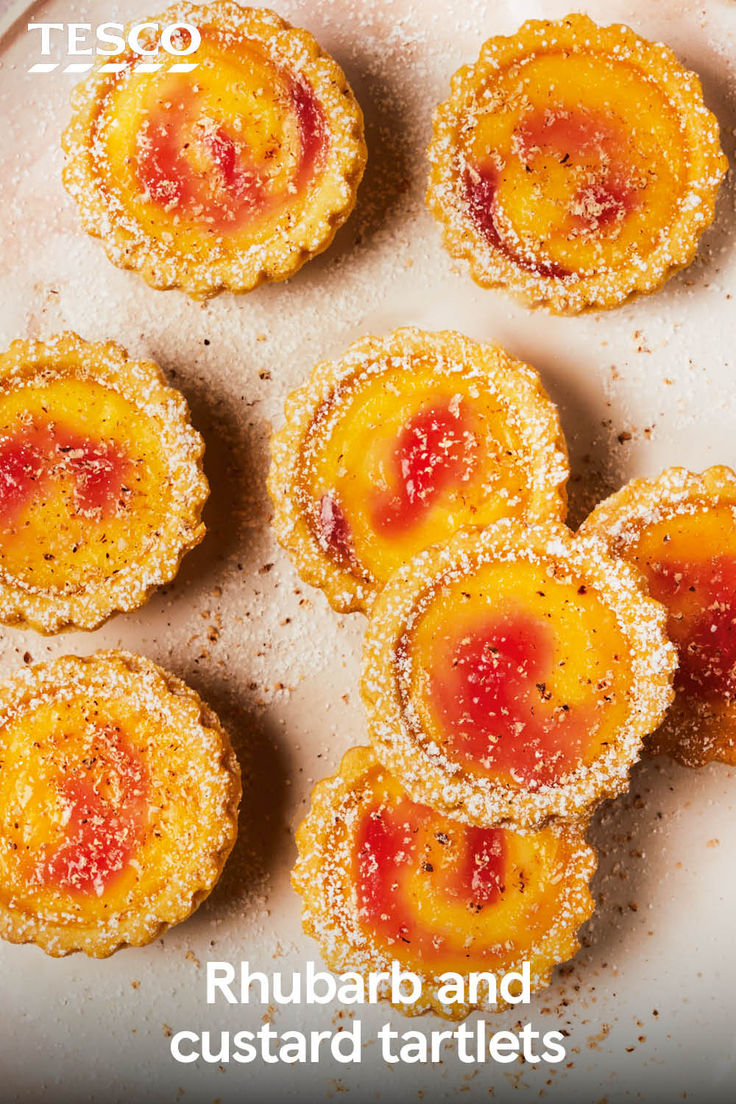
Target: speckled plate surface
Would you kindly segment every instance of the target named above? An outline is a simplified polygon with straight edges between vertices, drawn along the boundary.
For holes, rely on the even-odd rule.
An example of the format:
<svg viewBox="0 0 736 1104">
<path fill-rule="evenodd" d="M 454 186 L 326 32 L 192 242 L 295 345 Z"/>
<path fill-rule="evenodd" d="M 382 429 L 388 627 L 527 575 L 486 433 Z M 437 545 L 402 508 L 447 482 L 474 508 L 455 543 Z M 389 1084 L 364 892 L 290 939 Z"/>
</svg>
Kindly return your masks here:
<svg viewBox="0 0 736 1104">
<path fill-rule="evenodd" d="M 451 1050 L 437 1067 L 384 1065 L 373 1037 L 383 1022 L 430 1031 L 445 1025 L 430 1018 L 404 1023 L 386 1007 L 364 1010 L 364 1060 L 357 1066 L 175 1065 L 167 1036 L 180 1029 L 255 1029 L 267 1015 L 277 1029 L 334 1027 L 338 1009 L 206 1006 L 203 967 L 208 958 L 248 960 L 259 969 L 290 971 L 317 953 L 300 930 L 298 899 L 289 886 L 296 828 L 316 779 L 333 772 L 346 747 L 366 739 L 357 689 L 362 618 L 333 615 L 322 595 L 303 586 L 269 532 L 265 482 L 269 431 L 280 419 L 284 398 L 320 359 L 337 356 L 356 337 L 406 324 L 454 329 L 501 342 L 511 354 L 536 366 L 560 409 L 571 452 L 573 520 L 626 479 L 678 463 L 699 470 L 715 462 L 736 465 L 733 301 L 736 290 L 736 220 L 731 180 L 722 188 L 716 225 L 706 234 L 696 263 L 654 295 L 604 315 L 560 319 L 519 307 L 502 294 L 481 290 L 447 257 L 423 200 L 432 106 L 446 95 L 450 75 L 492 34 L 512 32 L 524 18 L 564 16 L 570 0 L 272 0 L 281 15 L 310 29 L 343 66 L 366 113 L 369 160 L 356 211 L 329 251 L 284 285 L 197 305 L 178 292 L 156 293 L 134 275 L 111 267 L 99 243 L 80 231 L 74 206 L 62 187 L 59 136 L 69 116 L 70 75 L 28 75 L 39 42 L 16 20 L 0 45 L 0 181 L 0 345 L 72 328 L 90 341 L 116 339 L 135 356 L 155 359 L 186 395 L 207 445 L 205 467 L 212 486 L 207 539 L 186 559 L 176 582 L 135 614 L 117 617 L 97 632 L 48 638 L 6 629 L 0 641 L 0 673 L 63 653 L 119 646 L 142 652 L 190 682 L 221 716 L 242 759 L 245 786 L 240 839 L 217 890 L 193 918 L 147 949 L 124 951 L 105 962 L 47 959 L 34 947 L 1 946 L 0 1064 L 3 1100 L 155 1100 L 329 1099 L 346 1091 L 355 1102 L 459 1098 L 517 1101 L 730 1100 L 736 1071 L 731 1027 L 736 1006 L 736 946 L 733 939 L 736 770 L 716 764 L 694 773 L 662 759 L 635 767 L 630 793 L 598 811 L 590 835 L 601 848 L 597 914 L 584 931 L 584 949 L 530 1008 L 498 1017 L 498 1029 L 529 1020 L 540 1030 L 567 1030 L 568 1060 L 560 1066 L 463 1066 Z M 702 77 L 707 104 L 720 118 L 727 154 L 736 128 L 736 6 L 729 0 L 589 0 L 584 9 L 598 21 L 625 21 L 646 37 L 663 39 Z M 31 9 L 35 20 L 124 21 L 151 13 L 145 0 L 65 4 L 50 0 Z"/>
</svg>

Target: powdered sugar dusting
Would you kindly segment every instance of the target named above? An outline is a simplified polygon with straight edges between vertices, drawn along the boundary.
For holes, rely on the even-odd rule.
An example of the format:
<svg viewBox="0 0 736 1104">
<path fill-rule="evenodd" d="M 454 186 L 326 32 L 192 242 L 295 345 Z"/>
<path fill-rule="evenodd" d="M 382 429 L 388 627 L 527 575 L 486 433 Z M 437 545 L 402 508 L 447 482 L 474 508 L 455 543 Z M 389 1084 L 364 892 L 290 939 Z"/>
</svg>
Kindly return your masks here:
<svg viewBox="0 0 736 1104">
<path fill-rule="evenodd" d="M 346 754 L 339 774 L 320 783 L 313 796 L 312 809 L 298 831 L 299 856 L 293 875 L 294 886 L 303 897 L 303 920 L 306 930 L 318 940 L 323 956 L 334 971 L 388 970 L 393 953 L 390 942 L 361 914 L 355 877 L 358 832 L 366 817 L 380 817 L 396 805 L 396 797 L 387 786 L 387 777 L 368 748 L 355 748 Z M 581 824 L 564 824 L 546 830 L 559 838 L 562 849 L 567 852 L 565 862 L 547 857 L 551 868 L 534 871 L 547 896 L 555 899 L 550 923 L 522 953 L 532 966 L 532 991 L 548 986 L 552 967 L 571 956 L 577 948 L 576 930 L 590 915 L 593 903 L 587 885 L 595 867 L 595 853 L 584 843 Z M 438 997 L 439 979 L 419 954 L 409 965 L 423 979 L 423 999 L 403 1011 L 418 1015 L 430 1008 L 451 1019 L 466 1017 L 473 1007 L 470 1003 L 444 1004 Z M 509 930 L 506 942 L 492 948 L 489 964 L 498 974 L 520 968 L 519 931 Z M 447 843 L 447 833 L 462 834 L 464 827 L 436 814 L 437 839 Z M 474 945 L 472 921 L 468 919 L 467 958 L 483 955 Z M 502 1011 L 504 1006 L 482 1001 L 477 1005 L 488 1011 Z M 514 868 L 507 874 L 508 889 L 518 872 Z M 529 923 L 540 903 L 529 905 Z M 421 925 L 426 919 L 420 914 L 411 918 Z M 411 916 L 412 898 L 403 903 Z M 381 995 L 388 996 L 385 983 Z"/>
<path fill-rule="evenodd" d="M 651 291 L 693 258 L 699 235 L 713 220 L 716 192 L 728 165 L 718 143 L 718 124 L 703 103 L 698 77 L 681 69 L 669 47 L 645 42 L 623 26 L 600 29 L 585 15 L 571 15 L 561 22 L 532 21 L 521 26 L 516 37 L 488 39 L 476 64 L 463 66 L 452 78 L 450 98 L 437 108 L 429 155 L 432 166 L 428 196 L 429 207 L 442 225 L 445 243 L 451 255 L 468 260 L 475 279 L 485 287 L 509 287 L 526 302 L 545 305 L 561 313 L 616 306 L 633 294 Z M 565 58 L 591 57 L 602 67 L 613 64 L 645 84 L 651 83 L 680 121 L 674 140 L 683 147 L 683 169 L 676 178 L 677 195 L 663 225 L 652 204 L 649 229 L 636 235 L 620 259 L 609 260 L 605 251 L 617 239 L 628 211 L 637 204 L 648 210 L 647 188 L 652 184 L 646 172 L 637 174 L 617 139 L 606 138 L 607 120 L 594 120 L 585 103 L 575 106 L 576 116 L 553 102 L 545 111 L 538 135 L 525 140 L 523 127 L 535 126 L 532 112 L 510 138 L 510 149 L 532 181 L 540 142 L 560 145 L 558 161 L 565 162 L 582 142 L 599 149 L 604 175 L 582 177 L 581 189 L 565 207 L 568 244 L 581 237 L 594 245 L 592 258 L 569 269 L 545 256 L 524 240 L 496 204 L 496 190 L 507 168 L 502 151 L 490 150 L 490 161 L 479 169 L 469 149 L 483 119 L 522 109 L 533 102 L 525 88 L 525 71 L 547 56 L 559 58 L 561 75 L 565 74 Z M 609 114 L 625 113 L 630 134 L 636 141 L 636 121 L 614 100 Z M 606 249 L 598 238 L 601 227 L 606 233 Z M 554 138 L 555 128 L 566 133 L 564 140 Z M 612 85 L 611 71 L 600 78 Z"/>
<path fill-rule="evenodd" d="M 480 454 L 499 454 L 499 469 L 518 474 L 526 495 L 524 502 L 490 483 L 485 494 L 488 500 L 500 499 L 500 513 L 532 519 L 561 519 L 565 505 L 564 490 L 568 472 L 566 452 L 557 416 L 534 370 L 509 358 L 501 348 L 478 345 L 456 333 L 430 333 L 404 327 L 383 339 L 365 338 L 351 346 L 338 362 L 317 364 L 309 381 L 286 399 L 286 426 L 272 438 L 272 466 L 268 481 L 276 509 L 274 524 L 279 540 L 291 552 L 303 579 L 325 588 L 334 607 L 341 610 L 368 607 L 385 580 L 374 576 L 359 559 L 340 550 L 340 558 L 325 544 L 324 528 L 315 532 L 312 479 L 325 449 L 340 443 L 346 409 L 363 402 L 375 422 L 361 431 L 379 435 L 393 404 L 405 403 L 411 393 L 414 371 L 430 368 L 429 390 L 457 374 L 469 404 L 488 399 L 501 412 L 500 442 L 490 437 L 479 445 Z M 330 532 L 334 531 L 334 517 L 329 513 Z M 340 522 L 349 529 L 350 516 Z"/>
<path fill-rule="evenodd" d="M 80 232 L 76 207 L 61 185 L 60 134 L 69 119 L 68 94 L 77 78 L 25 76 L 38 48 L 23 24 L 3 46 L 0 99 L 5 128 L 0 160 L 5 185 L 0 272 L 0 348 L 21 334 L 43 338 L 68 327 L 98 342 L 116 337 L 137 357 L 156 360 L 189 401 L 193 423 L 207 441 L 205 468 L 212 485 L 205 542 L 185 560 L 176 579 L 138 611 L 115 618 L 95 633 L 44 638 L 15 628 L 3 632 L 0 650 L 4 673 L 58 653 L 121 646 L 150 655 L 185 678 L 215 707 L 237 746 L 247 779 L 239 840 L 217 888 L 193 918 L 144 950 L 116 955 L 102 967 L 79 956 L 53 963 L 32 949 L 0 946 L 7 993 L 20 994 L 1 1046 L 7 1092 L 63 1076 L 66 1092 L 83 1096 L 102 1084 L 123 1098 L 137 1092 L 240 1099 L 243 1070 L 198 1064 L 183 1071 L 161 1059 L 168 1042 L 161 1025 L 257 1028 L 264 1013 L 277 1028 L 327 1026 L 341 1012 L 235 1006 L 201 1013 L 206 959 L 248 959 L 262 970 L 301 968 L 316 946 L 300 929 L 298 901 L 287 882 L 294 854 L 291 832 L 306 811 L 310 790 L 352 743 L 365 742 L 365 722 L 356 691 L 363 619 L 335 617 L 321 593 L 304 587 L 268 529 L 270 510 L 265 488 L 270 428 L 281 424 L 285 398 L 321 359 L 338 357 L 354 339 L 410 323 L 429 329 L 452 328 L 497 343 L 537 369 L 560 410 L 572 460 L 571 502 L 575 521 L 630 477 L 680 463 L 698 469 L 719 461 L 733 464 L 733 199 L 731 183 L 721 190 L 717 223 L 704 237 L 695 263 L 656 294 L 603 316 L 559 318 L 525 310 L 506 295 L 478 288 L 447 255 L 424 204 L 432 110 L 447 94 L 450 77 L 492 34 L 513 33 L 526 18 L 562 18 L 570 8 L 566 0 L 344 3 L 340 0 L 273 0 L 281 17 L 310 30 L 343 67 L 366 114 L 369 161 L 355 211 L 328 252 L 307 264 L 295 279 L 238 297 L 224 295 L 202 307 L 177 291 L 156 295 L 137 275 L 111 267 L 99 243 Z M 365 1008 L 363 1065 L 255 1069 L 253 1090 L 325 1097 L 344 1089 L 390 1101 L 424 1090 L 427 1100 L 494 1087 L 496 1093 L 566 1103 L 576 1092 L 587 1099 L 663 1086 L 702 1096 L 720 1067 L 713 1054 L 728 1054 L 732 983 L 730 918 L 736 905 L 730 871 L 733 771 L 722 766 L 689 773 L 661 759 L 634 767 L 632 791 L 597 813 L 592 837 L 605 851 L 594 891 L 601 902 L 574 964 L 556 972 L 552 988 L 528 1010 L 533 1022 L 570 1032 L 569 1068 L 464 1066 L 449 1049 L 437 1066 L 386 1067 L 373 1039 L 388 1010 Z M 589 0 L 585 8 L 601 25 L 622 19 L 648 38 L 666 40 L 703 79 L 707 102 L 720 118 L 725 149 L 733 147 L 736 15 L 729 4 L 636 5 L 630 0 Z M 65 6 L 46 0 L 34 19 L 142 19 L 157 9 L 147 0 Z M 424 1031 L 445 1025 L 429 1017 L 410 1025 Z M 710 1000 L 693 1003 L 691 994 L 708 990 Z M 38 1062 L 27 1063 L 30 1043 L 38 1047 Z"/>
<path fill-rule="evenodd" d="M 63 782 L 94 769 L 95 759 L 85 759 L 86 728 L 96 726 L 98 716 L 109 717 L 142 756 L 136 799 L 148 801 L 148 815 L 126 865 L 137 873 L 122 901 L 111 891 L 116 906 L 90 909 L 83 891 L 88 882 L 97 887 L 95 897 L 103 899 L 106 891 L 101 851 L 92 849 L 88 861 L 97 864 L 93 870 L 82 868 L 70 886 L 57 875 L 48 875 L 38 895 L 42 903 L 31 910 L 26 899 L 27 891 L 14 861 L 19 852 L 6 837 L 3 847 L 7 854 L 0 917 L 3 936 L 14 942 L 35 941 L 54 956 L 81 949 L 96 957 L 106 956 L 123 944 L 143 945 L 170 924 L 185 918 L 211 889 L 233 844 L 240 785 L 238 768 L 228 741 L 217 720 L 192 690 L 148 661 L 124 652 L 108 652 L 83 661 L 72 656 L 21 671 L 0 693 L 0 736 L 4 784 L 35 785 L 54 768 Z M 38 764 L 18 737 L 18 725 L 46 707 L 64 713 L 81 707 L 86 723 L 82 732 L 52 730 L 37 747 Z M 145 737 L 133 727 L 136 717 L 157 718 L 157 735 Z M 22 818 L 22 812 L 10 810 L 8 816 Z"/>
<path fill-rule="evenodd" d="M 564 527 L 525 529 L 512 521 L 502 521 L 476 534 L 466 531 L 444 545 L 420 554 L 393 578 L 377 600 L 366 638 L 361 689 L 368 716 L 369 731 L 377 754 L 400 779 L 412 797 L 470 823 L 528 827 L 541 824 L 551 816 L 580 816 L 590 812 L 596 803 L 625 789 L 629 770 L 638 757 L 643 737 L 657 727 L 672 697 L 671 682 L 676 662 L 675 650 L 664 635 L 664 608 L 642 595 L 637 574 L 626 565 L 606 557 L 594 543 L 572 540 Z M 583 764 L 555 785 L 541 785 L 533 791 L 468 771 L 422 729 L 413 688 L 413 637 L 418 620 L 448 585 L 464 579 L 470 580 L 484 563 L 532 562 L 545 566 L 551 581 L 581 583 L 595 592 L 606 607 L 614 612 L 618 627 L 630 647 L 630 680 L 626 718 L 607 747 L 589 764 Z"/>
</svg>

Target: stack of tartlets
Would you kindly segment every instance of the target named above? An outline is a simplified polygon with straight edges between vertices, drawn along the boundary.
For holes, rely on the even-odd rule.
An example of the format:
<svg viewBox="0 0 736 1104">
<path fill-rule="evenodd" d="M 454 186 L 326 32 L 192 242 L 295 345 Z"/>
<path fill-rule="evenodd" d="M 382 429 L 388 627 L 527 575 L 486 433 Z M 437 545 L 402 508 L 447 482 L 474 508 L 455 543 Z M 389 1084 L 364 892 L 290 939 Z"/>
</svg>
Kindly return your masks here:
<svg viewBox="0 0 736 1104">
<path fill-rule="evenodd" d="M 395 958 L 423 977 L 423 998 L 408 1011 L 434 1010 L 451 1018 L 467 1014 L 472 1005 L 442 1003 L 437 978 L 446 971 L 510 971 L 529 960 L 535 989 L 548 983 L 552 967 L 576 952 L 578 929 L 594 909 L 589 887 L 596 857 L 584 839 L 587 824 L 598 803 L 623 791 L 639 755 L 669 752 L 686 763 L 733 759 L 736 686 L 736 556 L 732 554 L 736 478 L 724 468 L 693 476 L 677 468 L 652 481 L 636 481 L 597 508 L 576 536 L 564 525 L 567 459 L 557 414 L 536 373 L 495 346 L 479 344 L 457 334 L 402 329 L 384 338 L 359 340 L 336 364 L 321 364 L 286 403 L 286 425 L 273 437 L 270 481 L 276 531 L 305 579 L 320 586 L 336 610 L 363 610 L 368 616 L 361 688 L 371 746 L 349 750 L 337 775 L 316 786 L 311 811 L 298 831 L 299 857 L 292 880 L 304 899 L 304 923 L 334 970 L 382 970 Z"/>
</svg>

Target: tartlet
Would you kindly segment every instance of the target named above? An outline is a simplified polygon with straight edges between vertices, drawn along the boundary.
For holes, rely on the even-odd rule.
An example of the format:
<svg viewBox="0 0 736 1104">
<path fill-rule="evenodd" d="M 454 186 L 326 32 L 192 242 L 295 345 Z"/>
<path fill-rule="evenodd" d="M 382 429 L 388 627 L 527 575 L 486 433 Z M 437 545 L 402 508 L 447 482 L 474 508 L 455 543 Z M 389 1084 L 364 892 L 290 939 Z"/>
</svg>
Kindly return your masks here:
<svg viewBox="0 0 736 1104">
<path fill-rule="evenodd" d="M 205 444 L 189 422 L 188 406 L 180 393 L 167 386 L 161 370 L 152 362 L 129 359 L 124 349 L 115 343 L 88 343 L 70 332 L 42 342 L 16 340 L 0 358 L 0 622 L 19 623 L 49 634 L 70 627 L 92 630 L 113 612 L 138 608 L 154 588 L 173 579 L 184 553 L 198 544 L 206 531 L 200 517 L 209 489 L 200 464 Z"/>
<path fill-rule="evenodd" d="M 539 826 L 550 817 L 586 817 L 597 803 L 625 789 L 629 770 L 640 754 L 642 738 L 656 728 L 671 700 L 675 653 L 665 634 L 665 609 L 644 594 L 635 570 L 576 540 L 563 525 L 528 528 L 506 519 L 483 531 L 464 531 L 418 555 L 394 575 L 374 605 L 365 641 L 361 692 L 367 712 L 369 736 L 377 755 L 415 799 L 461 821 L 481 826 L 504 825 L 521 829 Z"/>
<path fill-rule="evenodd" d="M 472 828 L 411 800 L 368 748 L 354 748 L 345 755 L 338 774 L 319 783 L 313 792 L 311 810 L 297 832 L 299 855 L 292 877 L 293 886 L 302 896 L 304 929 L 318 940 L 325 961 L 334 971 L 387 971 L 394 959 L 421 979 L 422 995 L 414 1004 L 396 1003 L 398 1010 L 412 1015 L 431 1010 L 449 1019 L 461 1019 L 475 1009 L 500 1010 L 507 1004 L 500 995 L 495 1003 L 484 986 L 474 997 L 451 1002 L 441 990 L 440 975 L 452 971 L 467 981 L 470 971 L 501 977 L 529 963 L 532 992 L 548 985 L 553 966 L 571 958 L 580 947 L 576 932 L 594 910 L 588 885 L 596 866 L 595 854 L 585 841 L 583 824 L 563 822 L 524 836 L 501 828 Z"/>
<path fill-rule="evenodd" d="M 514 36 L 490 38 L 483 46 L 477 63 L 461 68 L 452 79 L 450 97 L 436 109 L 430 153 L 431 173 L 426 202 L 442 228 L 445 246 L 452 255 L 468 261 L 474 280 L 485 287 L 505 287 L 531 305 L 543 305 L 560 314 L 616 306 L 635 294 L 652 292 L 693 259 L 700 235 L 713 220 L 716 194 L 729 164 L 720 147 L 718 122 L 705 106 L 698 76 L 683 69 L 668 46 L 648 42 L 623 25 L 599 27 L 585 15 L 572 14 L 559 21 L 527 21 Z"/>
<path fill-rule="evenodd" d="M 145 658 L 113 650 L 82 659 L 70 656 L 23 670 L 0 688 L 0 936 L 14 943 L 34 943 L 54 957 L 81 950 L 93 957 L 106 957 L 124 945 L 143 946 L 189 915 L 214 887 L 237 835 L 237 810 L 241 792 L 239 768 L 228 737 L 213 714 L 190 687 Z"/>
<path fill-rule="evenodd" d="M 268 9 L 241 7 L 230 0 L 207 4 L 178 3 L 153 19 L 153 27 L 184 22 L 199 29 L 202 44 L 184 59 L 155 48 L 157 31 L 143 31 L 138 38 L 148 54 L 144 68 L 130 48 L 118 58 L 116 72 L 107 72 L 107 59 L 99 58 L 91 74 L 73 93 L 73 116 L 63 138 L 65 153 L 64 183 L 78 205 L 84 230 L 101 238 L 112 263 L 138 271 L 153 288 L 179 287 L 198 299 L 223 291 L 246 292 L 263 282 L 287 279 L 313 256 L 326 248 L 353 208 L 366 159 L 362 114 L 342 71 L 307 31 L 295 28 Z M 186 32 L 181 31 L 180 49 L 187 49 Z"/>
<path fill-rule="evenodd" d="M 564 519 L 566 507 L 567 454 L 557 410 L 548 397 L 536 371 L 510 357 L 497 345 L 476 342 L 456 332 L 426 332 L 407 326 L 382 338 L 368 337 L 355 342 L 338 361 L 318 363 L 308 381 L 287 399 L 285 426 L 272 437 L 272 463 L 268 483 L 274 506 L 273 527 L 304 580 L 323 589 L 334 608 L 343 611 L 368 608 L 391 574 L 415 553 L 466 525 L 483 526 L 503 516 L 516 516 L 531 521 Z"/>
<path fill-rule="evenodd" d="M 582 525 L 581 535 L 602 542 L 610 554 L 620 557 L 642 572 L 651 595 L 667 607 L 667 630 L 678 651 L 679 665 L 675 680 L 676 697 L 661 727 L 646 740 L 646 751 L 652 756 L 668 754 L 686 766 L 698 767 L 714 759 L 736 765 L 736 473 L 720 465 L 697 475 L 681 468 L 669 468 L 654 479 L 635 479 L 599 505 Z"/>
</svg>

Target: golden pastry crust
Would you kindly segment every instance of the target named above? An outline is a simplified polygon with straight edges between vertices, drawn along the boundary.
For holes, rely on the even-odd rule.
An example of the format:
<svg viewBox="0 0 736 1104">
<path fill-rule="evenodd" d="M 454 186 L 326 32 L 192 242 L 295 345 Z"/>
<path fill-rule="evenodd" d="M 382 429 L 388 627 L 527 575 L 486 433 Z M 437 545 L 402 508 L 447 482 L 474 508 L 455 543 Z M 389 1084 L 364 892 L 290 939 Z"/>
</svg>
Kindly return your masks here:
<svg viewBox="0 0 736 1104">
<path fill-rule="evenodd" d="M 615 307 L 631 296 L 654 291 L 693 259 L 701 233 L 712 223 L 717 192 L 729 164 L 720 148 L 718 122 L 705 106 L 698 76 L 683 69 L 668 46 L 648 42 L 623 25 L 599 27 L 585 15 L 572 14 L 557 22 L 528 21 L 511 37 L 493 37 L 483 45 L 477 64 L 461 68 L 452 79 L 450 98 L 437 108 L 429 154 L 431 166 L 427 203 L 442 229 L 445 246 L 452 256 L 468 260 L 473 278 L 482 286 L 508 288 L 530 306 L 542 305 L 560 314 Z"/>
<path fill-rule="evenodd" d="M 698 475 L 677 467 L 667 469 L 654 479 L 635 479 L 600 504 L 583 523 L 580 532 L 586 539 L 599 540 L 611 555 L 621 557 L 641 572 L 647 588 L 668 610 L 668 633 L 678 649 L 680 662 L 675 682 L 676 697 L 661 727 L 645 741 L 645 750 L 650 756 L 669 755 L 687 767 L 698 767 L 714 760 L 736 765 L 736 531 L 736 473 L 724 466 L 715 466 Z"/>
<path fill-rule="evenodd" d="M 192 73 L 176 72 L 183 59 L 159 51 L 160 70 L 154 73 L 136 73 L 137 58 L 129 49 L 117 59 L 123 71 L 105 74 L 103 57 L 73 95 L 73 117 L 62 139 L 67 158 L 63 180 L 78 205 L 84 230 L 102 240 L 109 259 L 117 266 L 136 270 L 155 289 L 178 287 L 197 299 L 224 291 L 246 292 L 264 282 L 289 279 L 308 259 L 326 249 L 353 209 L 367 154 L 363 133 L 363 117 L 342 70 L 307 31 L 295 28 L 268 9 L 241 7 L 230 0 L 217 0 L 209 4 L 177 3 L 152 20 L 160 25 L 184 22 L 199 28 L 203 43 L 183 61 L 197 64 Z M 150 51 L 155 43 L 141 34 L 140 43 Z"/>
<path fill-rule="evenodd" d="M 157 364 L 132 359 L 117 343 L 87 343 L 73 333 L 64 333 L 45 342 L 15 341 L 0 358 L 0 622 L 25 625 L 49 634 L 68 628 L 93 629 L 115 611 L 129 611 L 141 605 L 155 588 L 172 580 L 185 553 L 199 543 L 206 532 L 200 516 L 209 491 L 202 469 L 203 440 L 190 424 L 185 397 L 168 386 Z"/>
<path fill-rule="evenodd" d="M 462 1019 L 474 1010 L 495 1011 L 509 1006 L 501 996 L 495 1004 L 485 989 L 471 999 L 466 984 L 469 972 L 492 973 L 498 979 L 529 962 L 532 992 L 548 986 L 553 967 L 571 958 L 579 949 L 578 930 L 594 911 L 588 884 L 596 868 L 595 852 L 585 843 L 583 823 L 559 823 L 527 836 L 500 829 L 470 828 L 424 806 L 414 804 L 368 748 L 353 748 L 345 755 L 338 774 L 319 783 L 313 791 L 311 810 L 297 832 L 299 855 L 291 880 L 303 900 L 304 931 L 318 940 L 325 962 L 336 972 L 388 971 L 394 959 L 422 980 L 422 995 L 415 1004 L 394 1003 L 398 1010 L 411 1016 L 430 1010 L 448 1019 Z M 454 1003 L 441 990 L 440 976 L 452 970 L 466 981 L 464 999 Z"/>
<path fill-rule="evenodd" d="M 227 734 L 194 690 L 149 660 L 126 652 L 108 651 L 83 659 L 71 656 L 23 670 L 0 688 L 0 936 L 14 943 L 34 943 L 56 958 L 77 951 L 102 959 L 124 946 L 143 946 L 192 913 L 216 884 L 237 835 L 237 811 L 241 794 L 240 771 Z"/>
<path fill-rule="evenodd" d="M 452 331 L 430 333 L 406 326 L 382 338 L 368 337 L 355 342 L 338 361 L 317 364 L 310 379 L 286 400 L 286 425 L 272 437 L 268 486 L 274 505 L 273 528 L 305 581 L 324 590 L 332 606 L 339 611 L 367 610 L 393 571 L 422 548 L 445 538 L 462 526 L 489 524 L 500 516 L 515 515 L 532 521 L 564 519 L 566 508 L 567 452 L 557 412 L 534 369 L 511 358 L 499 346 L 477 342 Z"/>
<path fill-rule="evenodd" d="M 461 821 L 481 826 L 506 825 L 518 829 L 537 827 L 551 817 L 587 816 L 597 803 L 626 789 L 629 769 L 639 756 L 643 737 L 658 726 L 671 700 L 675 653 L 664 632 L 665 610 L 643 593 L 637 573 L 596 547 L 574 539 L 565 526 L 525 527 L 505 519 L 483 531 L 464 530 L 445 544 L 425 550 L 396 574 L 376 601 L 366 636 L 361 691 L 368 718 L 369 734 L 377 755 L 406 788 L 411 797 Z"/>
</svg>

